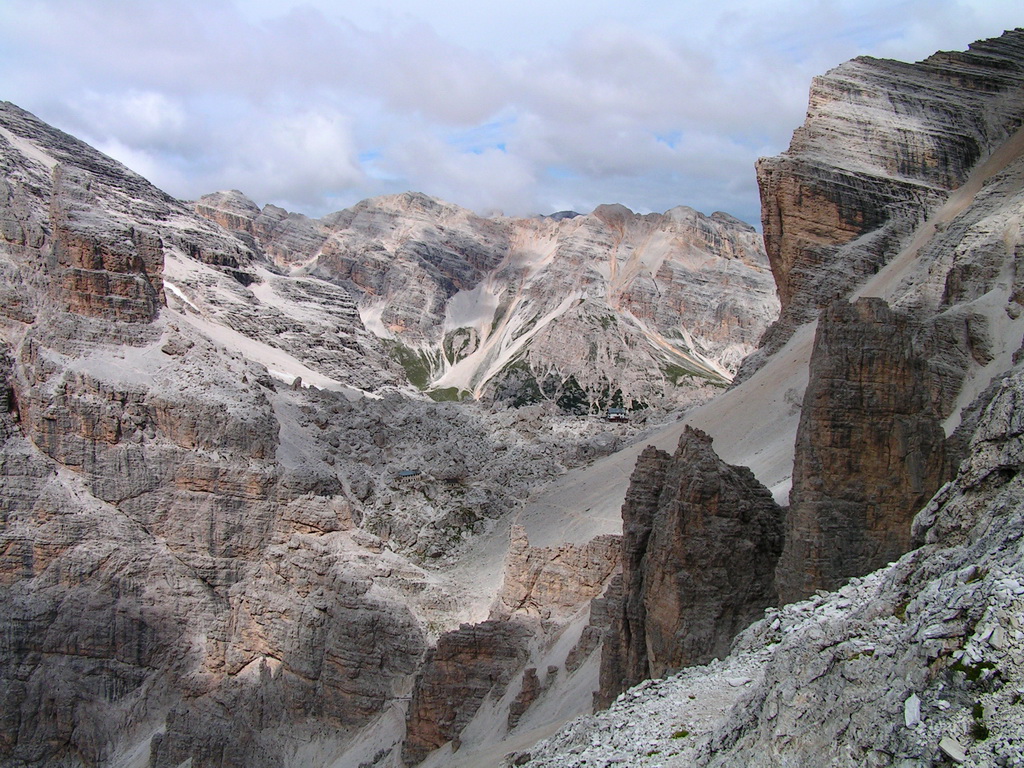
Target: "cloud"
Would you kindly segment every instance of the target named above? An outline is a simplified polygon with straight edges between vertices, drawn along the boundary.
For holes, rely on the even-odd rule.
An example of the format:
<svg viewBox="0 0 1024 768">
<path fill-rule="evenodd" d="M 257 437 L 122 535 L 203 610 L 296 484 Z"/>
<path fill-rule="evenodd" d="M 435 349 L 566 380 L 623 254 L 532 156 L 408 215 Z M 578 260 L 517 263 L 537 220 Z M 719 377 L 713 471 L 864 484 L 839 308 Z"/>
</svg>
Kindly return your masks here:
<svg viewBox="0 0 1024 768">
<path fill-rule="evenodd" d="M 608 0 L 483 4 L 466 0 L 384 0 L 366 5 L 317 0 L 167 0 L 157 3 L 116 0 L 8 0 L 0 6 L 0 75 L 5 97 L 105 150 L 180 198 L 235 186 L 261 202 L 275 202 L 316 215 L 371 195 L 413 188 L 480 210 L 500 208 L 517 214 L 619 201 L 637 210 L 661 210 L 683 203 L 705 211 L 723 209 L 756 221 L 759 203 L 752 168 L 757 155 L 782 151 L 803 118 L 810 78 L 860 53 L 918 59 L 940 48 L 961 48 L 975 38 L 995 35 L 1019 17 L 1016 0 L 727 0 L 714 6 L 665 0 L 630 6 Z"/>
</svg>

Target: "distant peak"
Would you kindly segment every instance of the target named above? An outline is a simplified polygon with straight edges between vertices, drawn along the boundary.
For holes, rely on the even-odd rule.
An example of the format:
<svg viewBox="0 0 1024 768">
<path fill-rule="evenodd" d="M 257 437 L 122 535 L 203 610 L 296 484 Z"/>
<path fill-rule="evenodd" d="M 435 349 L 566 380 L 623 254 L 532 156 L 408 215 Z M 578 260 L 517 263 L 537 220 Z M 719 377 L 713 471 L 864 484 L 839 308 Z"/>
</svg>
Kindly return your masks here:
<svg viewBox="0 0 1024 768">
<path fill-rule="evenodd" d="M 610 225 L 619 225 L 635 215 L 633 211 L 621 204 L 603 204 L 596 207 L 592 213 L 593 216 Z"/>
<path fill-rule="evenodd" d="M 197 205 L 201 205 L 213 208 L 237 211 L 245 211 L 258 214 L 260 210 L 259 206 L 250 198 L 239 190 L 232 189 L 219 191 L 204 195 L 196 201 Z"/>
</svg>

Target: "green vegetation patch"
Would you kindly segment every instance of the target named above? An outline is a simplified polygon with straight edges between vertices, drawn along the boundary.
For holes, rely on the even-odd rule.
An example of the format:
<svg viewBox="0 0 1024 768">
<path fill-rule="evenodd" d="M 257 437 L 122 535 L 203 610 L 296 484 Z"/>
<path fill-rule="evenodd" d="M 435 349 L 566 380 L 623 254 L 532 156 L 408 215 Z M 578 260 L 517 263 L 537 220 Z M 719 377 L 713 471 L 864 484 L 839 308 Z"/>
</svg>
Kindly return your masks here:
<svg viewBox="0 0 1024 768">
<path fill-rule="evenodd" d="M 494 398 L 498 401 L 507 401 L 513 408 L 519 408 L 543 402 L 547 399 L 544 395 L 533 371 L 523 358 L 507 363 L 495 378 Z"/>
<path fill-rule="evenodd" d="M 426 351 L 412 348 L 399 341 L 386 339 L 382 341 L 390 356 L 398 362 L 406 372 L 407 377 L 411 384 L 422 390 L 428 386 L 434 366 L 431 354 Z"/>
<path fill-rule="evenodd" d="M 681 382 L 692 383 L 705 383 L 723 388 L 729 383 L 718 375 L 673 363 L 665 363 L 661 369 L 666 379 L 675 386 L 679 386 Z"/>
<path fill-rule="evenodd" d="M 427 395 L 436 402 L 457 402 L 472 399 L 472 395 L 469 391 L 454 387 L 434 389 L 427 392 Z"/>
<path fill-rule="evenodd" d="M 475 352 L 479 345 L 479 339 L 476 330 L 472 328 L 465 327 L 455 329 L 446 333 L 442 341 L 445 357 L 454 364 Z"/>
<path fill-rule="evenodd" d="M 962 672 L 968 681 L 972 682 L 976 682 L 981 678 L 985 671 L 996 669 L 997 664 L 987 661 L 982 661 L 977 664 L 964 664 L 961 660 L 957 660 L 952 664 L 951 669 L 956 672 Z"/>
<path fill-rule="evenodd" d="M 971 728 L 971 735 L 975 740 L 980 741 L 986 740 L 990 734 L 988 727 L 984 722 L 984 708 L 981 702 L 976 702 L 972 709 L 972 716 L 974 721 Z"/>
<path fill-rule="evenodd" d="M 586 391 L 580 386 L 575 377 L 570 375 L 567 379 L 562 382 L 561 390 L 556 399 L 556 404 L 560 409 L 569 413 L 580 415 L 590 413 L 591 407 L 590 399 Z"/>
</svg>

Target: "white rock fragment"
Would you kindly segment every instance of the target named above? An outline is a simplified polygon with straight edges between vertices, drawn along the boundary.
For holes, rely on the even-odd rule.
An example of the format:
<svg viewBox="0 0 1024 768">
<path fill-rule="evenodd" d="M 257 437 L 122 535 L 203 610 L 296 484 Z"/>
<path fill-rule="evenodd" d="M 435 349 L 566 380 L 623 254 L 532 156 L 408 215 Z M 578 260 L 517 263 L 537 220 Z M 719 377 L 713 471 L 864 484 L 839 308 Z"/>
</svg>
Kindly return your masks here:
<svg viewBox="0 0 1024 768">
<path fill-rule="evenodd" d="M 739 687 L 751 682 L 751 678 L 747 677 L 730 677 L 725 679 L 731 687 Z"/>
<path fill-rule="evenodd" d="M 919 697 L 914 693 L 907 698 L 904 705 L 904 718 L 906 727 L 911 728 L 915 727 L 921 720 L 921 714 L 920 709 L 921 701 Z"/>
<path fill-rule="evenodd" d="M 997 625 L 989 637 L 988 642 L 991 647 L 997 650 L 1004 650 L 1006 647 L 1006 634 L 1002 626 Z"/>
<path fill-rule="evenodd" d="M 939 743 L 939 749 L 956 763 L 963 763 L 966 759 L 966 752 L 962 745 L 955 739 L 949 736 L 944 736 Z"/>
</svg>

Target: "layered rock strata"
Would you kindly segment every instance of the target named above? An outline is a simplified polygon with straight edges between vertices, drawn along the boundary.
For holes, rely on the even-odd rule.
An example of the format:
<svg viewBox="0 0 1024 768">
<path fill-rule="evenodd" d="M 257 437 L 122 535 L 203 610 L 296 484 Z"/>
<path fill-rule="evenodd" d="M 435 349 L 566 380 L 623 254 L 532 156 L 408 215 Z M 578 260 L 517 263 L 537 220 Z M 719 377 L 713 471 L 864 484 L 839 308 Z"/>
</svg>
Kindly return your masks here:
<svg viewBox="0 0 1024 768">
<path fill-rule="evenodd" d="M 1022 51 L 1024 44 L 1019 35 L 1011 34 L 973 44 L 967 52 L 941 52 L 917 64 L 860 57 L 839 66 L 812 82 L 806 121 L 794 134 L 789 150 L 778 157 L 761 159 L 757 165 L 765 243 L 782 304 L 781 318 L 765 338 L 763 351 L 747 362 L 744 379 L 787 340 L 795 327 L 811 318 L 834 298 L 845 294 L 884 265 L 951 190 L 963 185 L 976 161 L 989 155 L 1020 126 L 1024 111 Z"/>
<path fill-rule="evenodd" d="M 928 359 L 918 351 L 927 349 L 927 329 L 906 315 L 892 311 L 882 299 L 834 302 L 823 314 L 819 322 L 797 437 L 791 504 L 786 514 L 785 547 L 777 568 L 776 581 L 782 603 L 804 598 L 819 589 L 835 589 L 852 576 L 862 576 L 898 558 L 910 548 L 910 524 L 914 515 L 949 476 L 941 417 L 935 406 Z"/>
<path fill-rule="evenodd" d="M 0 340 L 0 620 L 0 762 L 14 766 L 122 764 L 148 754 L 153 766 L 265 766 L 308 763 L 314 754 L 340 754 L 361 727 L 399 703 L 426 650 L 426 624 L 449 624 L 466 608 L 453 594 L 458 588 L 412 561 L 451 553 L 538 481 L 575 459 L 576 447 L 537 433 L 537 412 L 506 414 L 484 427 L 482 415 L 396 395 L 365 399 L 346 382 L 376 389 L 398 383 L 344 288 L 310 278 L 286 279 L 249 241 L 221 230 L 111 160 L 10 105 L 0 105 Z M 410 463 L 421 468 L 418 489 L 399 485 L 395 475 Z M 297 370 L 318 387 L 293 386 Z"/>
<path fill-rule="evenodd" d="M 620 692 L 641 681 L 725 655 L 734 636 L 775 602 L 774 570 L 782 548 L 782 511 L 747 468 L 728 466 L 717 457 L 706 434 L 687 427 L 673 456 L 649 446 L 639 458 L 623 508 L 623 600 L 602 648 L 600 691 L 594 696 L 597 706 L 607 706 Z"/>
<path fill-rule="evenodd" d="M 595 718 L 581 718 L 548 742 L 534 746 L 522 764 L 536 768 L 576 768 L 615 760 L 636 766 L 762 767 L 790 764 L 856 768 L 867 765 L 1016 765 L 1024 762 L 1019 688 L 1024 684 L 1024 657 L 1020 618 L 1024 603 L 1024 484 L 1022 480 L 1024 445 L 1019 406 L 1024 393 L 1024 372 L 1019 365 L 981 398 L 965 461 L 955 476 L 914 519 L 914 535 L 922 546 L 867 577 L 852 579 L 838 590 L 773 610 L 738 636 L 729 657 L 663 681 L 650 681 Z"/>
<path fill-rule="evenodd" d="M 531 547 L 524 530 L 513 524 L 509 549 L 504 568 L 504 579 L 486 622 L 464 625 L 439 637 L 435 647 L 429 650 L 414 684 L 401 757 L 406 765 L 416 765 L 435 750 L 451 742 L 453 752 L 461 747 L 461 735 L 487 700 L 495 708 L 509 686 L 518 676 L 520 689 L 507 705 L 506 728 L 512 730 L 551 686 L 561 668 L 550 664 L 542 680 L 532 663 L 552 646 L 586 607 L 605 590 L 619 564 L 620 544 L 619 536 L 600 536 L 582 545 L 565 545 L 555 548 Z M 596 650 L 597 642 L 580 641 L 566 657 L 564 665 L 570 675 Z"/>
<path fill-rule="evenodd" d="M 495 618 L 506 618 L 513 615 L 535 616 L 545 620 L 564 619 L 602 593 L 609 579 L 619 566 L 621 543 L 620 537 L 613 535 L 600 536 L 580 546 L 566 544 L 556 548 L 530 547 L 525 531 L 514 524 L 505 569 L 505 577 L 490 615 Z"/>
<path fill-rule="evenodd" d="M 1020 132 L 1024 29 L 973 45 L 967 53 L 938 54 L 917 65 L 857 59 L 816 82 L 807 124 L 795 136 L 791 154 L 762 164 L 766 232 L 784 303 L 783 318 L 749 372 L 756 369 L 799 322 L 819 320 L 798 436 L 787 546 L 776 573 L 785 598 L 822 586 L 837 589 L 774 610 L 737 637 L 729 657 L 665 681 L 651 681 L 618 700 L 607 715 L 579 722 L 532 751 L 522 764 L 576 766 L 615 761 L 638 765 L 688 766 L 1018 764 L 1024 760 L 1018 699 L 1022 673 L 1018 611 L 1024 578 L 1020 565 L 1020 426 L 1014 412 L 1021 389 L 1020 212 L 1024 194 L 1024 132 Z M 781 355 L 724 398 L 768 384 L 795 355 Z M 862 578 L 826 575 L 855 561 L 879 570 Z"/>
<path fill-rule="evenodd" d="M 414 766 L 434 750 L 451 741 L 455 741 L 488 696 L 499 697 L 529 657 L 529 643 L 534 633 L 528 626 L 517 621 L 488 621 L 480 624 L 464 625 L 457 630 L 442 635 L 437 644 L 427 655 L 413 691 L 407 718 L 407 730 L 401 756 L 405 765 Z"/>
</svg>

